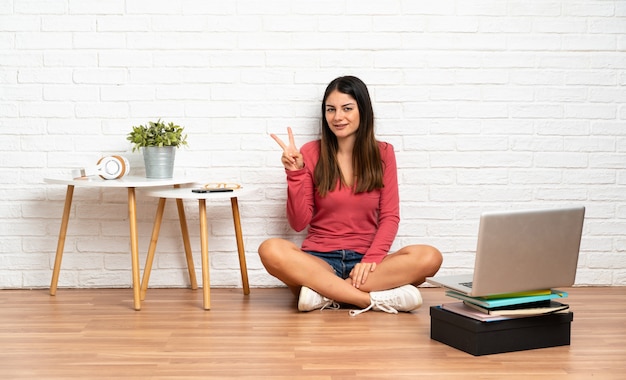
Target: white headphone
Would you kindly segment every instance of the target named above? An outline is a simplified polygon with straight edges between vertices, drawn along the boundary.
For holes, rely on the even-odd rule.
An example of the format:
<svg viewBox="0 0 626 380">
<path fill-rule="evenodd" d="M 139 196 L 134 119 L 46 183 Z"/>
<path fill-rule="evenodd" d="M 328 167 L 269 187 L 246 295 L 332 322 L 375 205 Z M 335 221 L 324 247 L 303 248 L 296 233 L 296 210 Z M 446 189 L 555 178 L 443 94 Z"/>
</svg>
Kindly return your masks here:
<svg viewBox="0 0 626 380">
<path fill-rule="evenodd" d="M 95 167 L 83 168 L 73 171 L 73 178 L 81 178 L 90 176 L 99 175 L 102 179 L 109 180 L 118 179 L 128 174 L 130 170 L 130 166 L 129 162 L 125 157 L 117 155 L 110 156 L 106 156 L 99 159 Z"/>
<path fill-rule="evenodd" d="M 130 167 L 128 160 L 122 156 L 114 155 L 112 156 L 106 156 L 101 158 L 97 163 L 97 173 L 101 178 L 109 180 L 110 179 L 118 179 L 128 174 Z"/>
</svg>

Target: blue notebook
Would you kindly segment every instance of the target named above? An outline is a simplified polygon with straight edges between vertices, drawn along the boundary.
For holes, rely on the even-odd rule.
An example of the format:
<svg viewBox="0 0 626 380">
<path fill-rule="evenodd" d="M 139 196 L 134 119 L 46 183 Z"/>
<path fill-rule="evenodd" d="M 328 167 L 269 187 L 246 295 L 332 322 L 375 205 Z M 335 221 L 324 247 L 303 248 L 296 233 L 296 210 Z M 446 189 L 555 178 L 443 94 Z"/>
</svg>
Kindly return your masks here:
<svg viewBox="0 0 626 380">
<path fill-rule="evenodd" d="M 488 308 L 507 306 L 543 301 L 561 298 L 565 298 L 568 296 L 567 292 L 552 289 L 550 294 L 545 294 L 525 296 L 498 298 L 472 297 L 450 290 L 446 291 L 445 295 Z"/>
</svg>

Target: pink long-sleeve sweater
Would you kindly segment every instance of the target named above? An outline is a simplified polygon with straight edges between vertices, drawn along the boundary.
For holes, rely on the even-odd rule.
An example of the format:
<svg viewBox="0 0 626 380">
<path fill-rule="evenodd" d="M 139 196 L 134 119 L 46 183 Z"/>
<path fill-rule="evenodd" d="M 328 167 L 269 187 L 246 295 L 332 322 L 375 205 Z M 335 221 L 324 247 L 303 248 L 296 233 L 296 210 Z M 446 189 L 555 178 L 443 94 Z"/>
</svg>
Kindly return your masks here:
<svg viewBox="0 0 626 380">
<path fill-rule="evenodd" d="M 343 249 L 352 250 L 364 254 L 362 262 L 373 262 L 380 263 L 387 254 L 397 233 L 399 221 L 399 199 L 395 153 L 392 145 L 384 142 L 378 142 L 383 164 L 383 176 L 384 188 L 354 195 L 351 188 L 337 186 L 335 190 L 330 192 L 324 197 L 320 197 L 314 187 L 313 172 L 319 158 L 320 140 L 307 143 L 301 147 L 304 163 L 303 169 L 292 171 L 286 170 L 288 187 L 287 212 L 288 220 L 293 230 L 302 231 L 309 225 L 308 233 L 302 244 L 302 249 L 323 252 Z"/>
</svg>

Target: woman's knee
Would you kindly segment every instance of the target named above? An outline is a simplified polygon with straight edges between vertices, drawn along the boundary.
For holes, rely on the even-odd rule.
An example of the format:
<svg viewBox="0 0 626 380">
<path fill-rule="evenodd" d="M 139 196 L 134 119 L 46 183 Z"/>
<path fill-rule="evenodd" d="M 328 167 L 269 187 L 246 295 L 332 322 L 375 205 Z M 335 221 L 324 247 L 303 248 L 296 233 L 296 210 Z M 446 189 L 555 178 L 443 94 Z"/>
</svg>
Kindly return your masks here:
<svg viewBox="0 0 626 380">
<path fill-rule="evenodd" d="M 422 259 L 424 263 L 426 268 L 427 268 L 428 276 L 432 276 L 437 273 L 441 266 L 443 262 L 443 256 L 441 252 L 436 248 L 432 246 L 426 245 L 422 247 Z"/>
<path fill-rule="evenodd" d="M 271 238 L 262 242 L 258 248 L 258 252 L 262 259 L 267 258 L 271 255 L 275 253 L 280 251 L 279 245 L 281 245 L 282 239 L 276 238 Z"/>
<path fill-rule="evenodd" d="M 272 248 L 275 244 L 275 240 L 277 240 L 277 238 L 271 238 L 264 241 L 259 245 L 258 249 L 258 253 L 262 255 L 267 252 L 272 250 Z"/>
<path fill-rule="evenodd" d="M 279 238 L 270 238 L 261 243 L 258 249 L 259 256 L 264 264 L 274 263 L 275 264 L 279 262 L 287 253 L 291 251 L 295 248 L 297 248 L 292 242 Z"/>
<path fill-rule="evenodd" d="M 438 271 L 443 261 L 443 257 L 440 251 L 435 247 L 428 245 L 413 245 L 405 248 L 411 255 L 422 272 L 426 273 L 426 276 L 432 276 Z"/>
</svg>

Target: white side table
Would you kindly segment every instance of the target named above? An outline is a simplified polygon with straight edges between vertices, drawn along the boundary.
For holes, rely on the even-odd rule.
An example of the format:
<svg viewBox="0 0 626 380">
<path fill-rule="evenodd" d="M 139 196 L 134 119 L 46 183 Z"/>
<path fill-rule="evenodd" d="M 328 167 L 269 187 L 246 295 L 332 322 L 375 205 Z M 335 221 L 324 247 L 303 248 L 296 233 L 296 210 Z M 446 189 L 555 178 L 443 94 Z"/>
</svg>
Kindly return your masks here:
<svg viewBox="0 0 626 380">
<path fill-rule="evenodd" d="M 210 310 L 210 288 L 208 254 L 208 239 L 206 202 L 230 200 L 233 218 L 244 295 L 250 294 L 245 253 L 237 198 L 252 193 L 254 189 L 245 187 L 229 192 L 197 193 L 192 192 L 192 188 L 186 187 L 171 189 L 160 189 L 147 191 L 146 195 L 160 198 L 158 207 L 154 222 L 150 246 L 148 252 L 141 287 L 141 300 L 145 298 L 157 243 L 165 205 L 167 198 L 176 199 L 178 203 L 184 200 L 197 200 L 199 207 L 200 239 L 202 267 L 203 301 L 204 310 Z M 182 228 L 182 235 L 185 248 L 190 246 L 187 228 Z M 183 226 L 184 214 L 179 213 L 180 222 Z M 188 263 L 188 267 L 192 267 L 193 263 Z M 195 288 L 192 280 L 192 290 Z"/>
<path fill-rule="evenodd" d="M 59 275 L 73 195 L 74 187 L 105 188 L 126 188 L 128 193 L 128 205 L 130 232 L 132 276 L 134 299 L 134 306 L 135 310 L 141 310 L 140 285 L 140 275 L 138 245 L 136 213 L 136 199 L 135 188 L 149 188 L 163 186 L 173 186 L 178 187 L 182 184 L 192 183 L 195 181 L 183 178 L 163 179 L 150 179 L 138 176 L 127 176 L 116 180 L 104 180 L 99 177 L 89 177 L 85 179 L 45 178 L 44 182 L 51 184 L 67 185 L 65 203 L 59 235 L 53 272 L 50 288 L 50 294 L 54 296 L 56 293 Z M 180 218 L 181 222 L 185 220 L 184 213 Z M 179 212 L 184 212 L 181 206 Z M 189 250 L 188 257 L 192 254 Z M 190 274 L 194 268 L 190 268 Z"/>
</svg>

